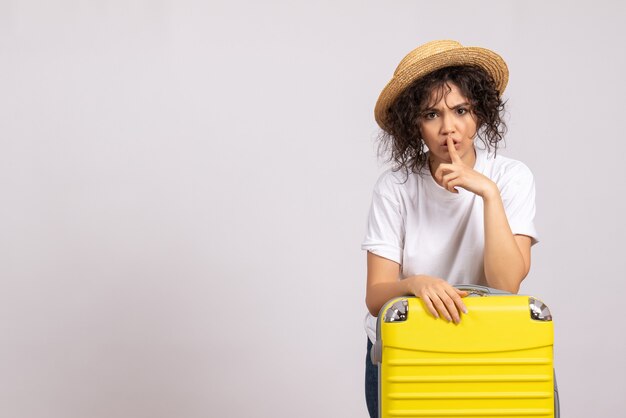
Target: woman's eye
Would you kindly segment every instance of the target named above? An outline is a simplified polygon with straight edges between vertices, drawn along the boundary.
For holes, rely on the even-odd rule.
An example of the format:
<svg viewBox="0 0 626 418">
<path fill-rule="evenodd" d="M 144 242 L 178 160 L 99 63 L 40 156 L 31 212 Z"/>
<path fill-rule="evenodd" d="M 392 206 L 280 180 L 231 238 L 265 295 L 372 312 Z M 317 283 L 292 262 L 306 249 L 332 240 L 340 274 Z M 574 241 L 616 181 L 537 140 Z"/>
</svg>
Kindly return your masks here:
<svg viewBox="0 0 626 418">
<path fill-rule="evenodd" d="M 435 112 L 429 112 L 423 115 L 426 120 L 431 120 L 436 118 L 436 116 L 437 116 Z"/>
<path fill-rule="evenodd" d="M 468 109 L 464 108 L 458 108 L 457 110 L 457 114 L 462 115 L 464 115 L 468 113 Z"/>
</svg>

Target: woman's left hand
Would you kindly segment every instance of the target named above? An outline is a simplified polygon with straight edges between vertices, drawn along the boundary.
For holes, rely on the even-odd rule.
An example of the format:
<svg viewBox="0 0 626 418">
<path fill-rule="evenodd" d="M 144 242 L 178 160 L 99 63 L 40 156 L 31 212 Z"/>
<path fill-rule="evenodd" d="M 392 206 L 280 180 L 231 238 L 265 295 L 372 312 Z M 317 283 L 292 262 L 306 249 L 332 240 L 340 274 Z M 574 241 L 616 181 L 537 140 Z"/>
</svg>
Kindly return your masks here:
<svg viewBox="0 0 626 418">
<path fill-rule="evenodd" d="M 448 137 L 447 142 L 448 149 L 451 159 L 451 164 L 440 164 L 435 173 L 435 178 L 444 188 L 453 193 L 459 193 L 454 187 L 461 187 L 479 196 L 484 197 L 491 193 L 499 193 L 497 186 L 492 180 L 478 172 L 464 163 L 456 150 L 452 139 Z"/>
</svg>

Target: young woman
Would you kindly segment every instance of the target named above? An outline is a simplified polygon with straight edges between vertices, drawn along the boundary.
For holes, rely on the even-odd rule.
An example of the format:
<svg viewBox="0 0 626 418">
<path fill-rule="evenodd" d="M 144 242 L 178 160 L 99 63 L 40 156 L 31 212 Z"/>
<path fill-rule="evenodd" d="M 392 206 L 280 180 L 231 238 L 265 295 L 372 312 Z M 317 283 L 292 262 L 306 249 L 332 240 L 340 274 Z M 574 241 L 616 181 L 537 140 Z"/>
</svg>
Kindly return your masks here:
<svg viewBox="0 0 626 418">
<path fill-rule="evenodd" d="M 401 61 L 392 78 L 380 95 L 375 110 L 376 121 L 382 129 L 381 146 L 395 166 L 381 175 L 374 188 L 366 235 L 362 247 L 367 253 L 366 329 L 368 336 L 368 355 L 376 336 L 376 316 L 386 301 L 396 296 L 413 295 L 421 298 L 432 315 L 442 320 L 458 322 L 467 311 L 462 299 L 466 294 L 453 286 L 462 283 L 479 284 L 516 293 L 530 268 L 531 246 L 538 241 L 534 225 L 535 203 L 534 179 L 528 168 L 523 163 L 495 154 L 506 128 L 502 118 L 504 106 L 501 96 L 508 81 L 508 69 L 501 57 L 490 50 L 474 47 L 465 47 L 454 41 L 433 41 L 416 48 Z M 378 372 L 367 356 L 366 364 L 366 398 L 371 417 L 378 417 Z"/>
</svg>

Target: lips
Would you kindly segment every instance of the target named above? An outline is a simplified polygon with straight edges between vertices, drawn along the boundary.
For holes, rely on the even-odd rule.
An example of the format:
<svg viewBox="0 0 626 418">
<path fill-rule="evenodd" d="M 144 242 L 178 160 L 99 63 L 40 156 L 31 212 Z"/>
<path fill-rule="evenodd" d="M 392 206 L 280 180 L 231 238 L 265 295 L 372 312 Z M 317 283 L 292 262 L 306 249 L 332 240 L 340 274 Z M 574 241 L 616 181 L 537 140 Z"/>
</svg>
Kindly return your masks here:
<svg viewBox="0 0 626 418">
<path fill-rule="evenodd" d="M 455 148 L 459 145 L 461 141 L 459 140 L 453 139 L 453 141 Z M 441 145 L 442 147 L 446 147 L 447 149 L 447 138 Z"/>
</svg>

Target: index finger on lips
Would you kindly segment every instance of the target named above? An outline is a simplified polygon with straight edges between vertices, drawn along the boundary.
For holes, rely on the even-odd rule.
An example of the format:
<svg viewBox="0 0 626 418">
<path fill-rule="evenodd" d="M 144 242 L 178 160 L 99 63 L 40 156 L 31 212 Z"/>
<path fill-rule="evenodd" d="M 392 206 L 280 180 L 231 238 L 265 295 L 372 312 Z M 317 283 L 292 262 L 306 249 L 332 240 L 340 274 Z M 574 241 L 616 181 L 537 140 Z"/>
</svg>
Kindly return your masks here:
<svg viewBox="0 0 626 418">
<path fill-rule="evenodd" d="M 448 149 L 451 159 L 452 163 L 462 163 L 462 161 L 460 157 L 455 148 L 453 139 L 449 137 L 447 139 L 447 145 Z"/>
</svg>

